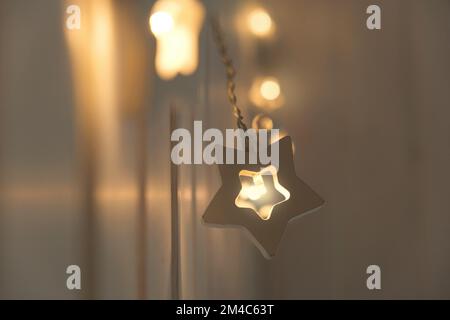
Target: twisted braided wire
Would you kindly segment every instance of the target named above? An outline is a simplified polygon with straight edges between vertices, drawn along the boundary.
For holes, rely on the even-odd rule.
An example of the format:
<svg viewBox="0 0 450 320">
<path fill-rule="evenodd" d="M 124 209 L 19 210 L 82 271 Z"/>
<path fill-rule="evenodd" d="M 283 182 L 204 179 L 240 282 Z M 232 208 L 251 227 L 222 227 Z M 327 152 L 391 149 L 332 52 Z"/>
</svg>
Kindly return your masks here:
<svg viewBox="0 0 450 320">
<path fill-rule="evenodd" d="M 241 111 L 237 105 L 237 99 L 235 91 L 236 85 L 234 79 L 236 75 L 236 71 L 233 65 L 233 61 L 229 56 L 227 47 L 226 46 L 222 30 L 218 21 L 217 18 L 210 18 L 211 26 L 213 31 L 213 35 L 218 51 L 226 70 L 227 88 L 227 96 L 233 110 L 233 115 L 236 119 L 237 127 L 246 131 L 247 127 L 243 121 L 243 117 Z"/>
</svg>

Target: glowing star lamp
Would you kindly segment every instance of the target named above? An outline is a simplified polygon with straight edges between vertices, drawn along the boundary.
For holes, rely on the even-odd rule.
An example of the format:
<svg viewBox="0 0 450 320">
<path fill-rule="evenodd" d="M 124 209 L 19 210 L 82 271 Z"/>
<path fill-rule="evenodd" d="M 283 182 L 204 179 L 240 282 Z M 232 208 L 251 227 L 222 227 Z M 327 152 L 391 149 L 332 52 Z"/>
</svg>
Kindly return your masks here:
<svg viewBox="0 0 450 320">
<path fill-rule="evenodd" d="M 249 233 L 255 244 L 266 258 L 274 257 L 288 223 L 293 219 L 303 216 L 320 208 L 324 204 L 324 200 L 296 175 L 293 159 L 293 151 L 291 138 L 287 136 L 273 143 L 279 143 L 279 167 L 278 172 L 274 166 L 265 166 L 260 163 L 254 164 L 220 164 L 219 169 L 222 181 L 222 185 L 207 208 L 203 218 L 205 223 L 216 226 L 241 227 Z M 224 150 L 224 155 L 228 151 Z"/>
<path fill-rule="evenodd" d="M 246 170 L 242 170 L 239 174 L 242 187 L 240 192 L 235 201 L 236 206 L 240 208 L 251 208 L 261 219 L 266 220 L 270 219 L 274 207 L 282 202 L 289 200 L 290 196 L 290 192 L 280 184 L 278 180 L 277 169 L 273 166 L 269 166 L 257 172 Z"/>
<path fill-rule="evenodd" d="M 157 47 L 155 64 L 157 73 L 162 79 L 167 80 L 174 78 L 177 74 L 188 75 L 194 73 L 198 65 L 199 35 L 203 22 L 205 13 L 203 5 L 197 0 L 158 0 L 154 5 L 152 9 L 149 21 L 151 31 L 154 35 L 157 41 Z"/>
</svg>

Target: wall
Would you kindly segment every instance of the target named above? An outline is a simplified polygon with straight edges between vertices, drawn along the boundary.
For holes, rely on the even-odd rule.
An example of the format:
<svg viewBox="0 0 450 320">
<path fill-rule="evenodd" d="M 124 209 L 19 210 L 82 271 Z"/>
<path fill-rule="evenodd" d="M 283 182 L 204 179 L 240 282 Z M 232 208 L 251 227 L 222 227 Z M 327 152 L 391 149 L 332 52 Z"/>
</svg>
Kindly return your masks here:
<svg viewBox="0 0 450 320">
<path fill-rule="evenodd" d="M 252 43 L 237 33 L 235 19 L 243 1 L 205 1 L 208 12 L 219 13 L 238 72 L 238 97 L 248 123 L 258 111 L 248 100 L 247 93 L 253 78 L 267 71 L 279 77 L 286 100 L 284 107 L 270 114 L 275 123 L 291 135 L 296 145 L 296 173 L 328 202 L 325 208 L 289 224 L 276 257 L 267 262 L 240 229 L 217 229 L 204 226 L 199 218 L 220 184 L 217 168 L 204 166 L 179 167 L 180 242 L 180 294 L 181 298 L 449 298 L 449 201 L 447 195 L 450 127 L 448 123 L 449 46 L 448 41 L 450 6 L 449 1 L 378 1 L 382 8 L 382 31 L 368 31 L 365 27 L 365 9 L 372 1 L 263 1 L 275 19 L 279 35 L 263 68 L 259 65 Z M 48 0 L 0 2 L 0 298 L 171 298 L 171 228 L 169 116 L 170 105 L 175 106 L 178 126 L 191 127 L 193 120 L 203 120 L 206 126 L 224 129 L 234 124 L 226 99 L 224 72 L 207 27 L 201 32 L 200 65 L 195 75 L 166 82 L 159 80 L 153 72 L 154 39 L 149 35 L 147 20 L 152 1 L 125 2 L 101 0 L 109 9 L 91 9 L 86 19 L 94 24 L 97 16 L 113 26 L 114 36 L 102 62 L 95 65 L 96 57 L 88 46 L 73 48 L 63 28 L 65 2 Z M 81 264 L 86 286 L 80 294 L 65 289 L 65 267 L 70 264 Z M 382 266 L 382 292 L 369 292 L 365 286 L 365 268 L 371 263 Z M 113 73 L 102 81 L 103 69 Z"/>
</svg>

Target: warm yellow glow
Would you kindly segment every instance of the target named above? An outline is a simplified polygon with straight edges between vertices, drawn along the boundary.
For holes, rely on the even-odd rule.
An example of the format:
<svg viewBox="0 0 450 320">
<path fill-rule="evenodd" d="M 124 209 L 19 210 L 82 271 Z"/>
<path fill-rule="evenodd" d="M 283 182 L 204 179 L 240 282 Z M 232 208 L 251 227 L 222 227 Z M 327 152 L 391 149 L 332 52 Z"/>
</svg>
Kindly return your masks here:
<svg viewBox="0 0 450 320">
<path fill-rule="evenodd" d="M 157 41 L 157 49 L 155 62 L 158 75 L 163 79 L 168 80 L 173 78 L 178 74 L 189 75 L 196 71 L 198 65 L 199 35 L 204 18 L 204 6 L 197 0 L 160 0 L 155 3 L 152 9 L 150 20 L 150 29 L 155 36 Z"/>
<path fill-rule="evenodd" d="M 103 0 L 93 1 L 85 0 L 79 3 L 86 9 L 83 18 L 83 25 L 89 26 L 76 31 L 66 31 L 66 38 L 68 42 L 72 66 L 77 105 L 77 121 L 83 136 L 93 144 L 98 155 L 96 160 L 100 163 L 98 176 L 102 176 L 117 172 L 118 162 L 120 152 L 119 143 L 120 114 L 119 105 L 117 50 L 114 19 L 114 6 L 111 0 Z"/>
<path fill-rule="evenodd" d="M 268 116 L 263 114 L 259 114 L 255 116 L 252 121 L 252 128 L 255 129 L 265 129 L 269 130 L 273 129 L 273 120 Z"/>
<path fill-rule="evenodd" d="M 243 170 L 238 174 L 241 181 L 241 188 L 240 192 L 235 200 L 235 205 L 240 208 L 249 208 L 256 212 L 261 219 L 266 220 L 270 219 L 274 207 L 279 204 L 286 201 L 290 198 L 290 192 L 281 185 L 278 180 L 277 169 L 273 166 L 269 166 L 258 172 Z"/>
<path fill-rule="evenodd" d="M 273 79 L 268 79 L 270 80 L 265 80 L 261 85 L 260 90 L 262 97 L 268 100 L 272 101 L 278 98 L 280 95 L 281 89 L 280 91 L 280 86 L 277 80 Z"/>
<path fill-rule="evenodd" d="M 259 37 L 264 37 L 270 35 L 272 31 L 273 27 L 273 23 L 271 18 L 269 14 L 265 10 L 261 8 L 257 8 L 250 12 L 248 19 L 248 24 L 251 32 L 255 35 Z"/>
<path fill-rule="evenodd" d="M 242 184 L 241 197 L 246 200 L 247 199 L 253 200 L 254 201 L 260 199 L 265 193 L 266 195 L 267 190 L 264 184 L 264 182 L 261 175 L 255 175 L 253 176 L 252 177 L 252 183 L 244 182 Z"/>
<path fill-rule="evenodd" d="M 165 33 L 172 31 L 174 24 L 173 18 L 170 14 L 170 13 L 162 11 L 158 11 L 158 12 L 153 13 L 150 18 L 150 25 L 152 33 L 157 37 L 158 37 Z"/>
<path fill-rule="evenodd" d="M 272 110 L 281 107 L 284 103 L 284 99 L 280 84 L 277 78 L 273 77 L 259 77 L 254 80 L 249 94 L 251 102 L 256 106 L 261 108 L 266 109 Z"/>
<path fill-rule="evenodd" d="M 77 0 L 83 10 L 83 29 L 74 31 L 66 30 L 66 37 L 69 48 L 76 104 L 76 123 L 79 134 L 80 157 L 86 164 L 82 175 L 95 176 L 95 183 L 88 179 L 97 208 L 99 212 L 109 212 L 109 207 L 119 204 L 136 203 L 138 195 L 138 190 L 134 181 L 126 182 L 128 174 L 124 166 L 123 147 L 121 143 L 121 101 L 125 94 L 125 88 L 119 84 L 122 76 L 120 58 L 125 52 L 123 48 L 119 48 L 120 30 L 126 29 L 129 25 L 127 19 L 116 19 L 118 13 L 113 0 Z M 134 76 L 127 82 L 130 86 L 139 87 L 138 73 L 129 73 Z M 129 41 L 127 48 L 131 52 L 137 49 L 133 45 L 134 41 Z M 139 58 L 135 61 L 139 66 Z"/>
</svg>

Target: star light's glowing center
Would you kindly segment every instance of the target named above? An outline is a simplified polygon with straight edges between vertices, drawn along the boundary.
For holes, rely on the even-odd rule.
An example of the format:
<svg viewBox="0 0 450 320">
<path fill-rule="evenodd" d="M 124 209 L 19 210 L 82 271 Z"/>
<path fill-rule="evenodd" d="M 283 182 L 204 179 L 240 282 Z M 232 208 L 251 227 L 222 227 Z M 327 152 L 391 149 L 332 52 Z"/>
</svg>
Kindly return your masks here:
<svg viewBox="0 0 450 320">
<path fill-rule="evenodd" d="M 274 207 L 279 204 L 286 201 L 290 198 L 290 192 L 281 185 L 278 180 L 277 169 L 273 166 L 269 166 L 258 172 L 243 170 L 238 174 L 241 182 L 241 189 L 239 194 L 235 200 L 235 205 L 240 208 L 249 208 L 256 212 L 261 219 L 265 220 L 269 220 L 271 216 Z"/>
<path fill-rule="evenodd" d="M 254 201 L 260 199 L 267 191 L 266 187 L 265 187 L 263 179 L 261 175 L 257 174 L 252 177 L 253 183 L 254 184 L 251 184 L 247 182 L 242 182 L 242 186 L 241 195 L 243 199 L 249 199 Z"/>
</svg>

